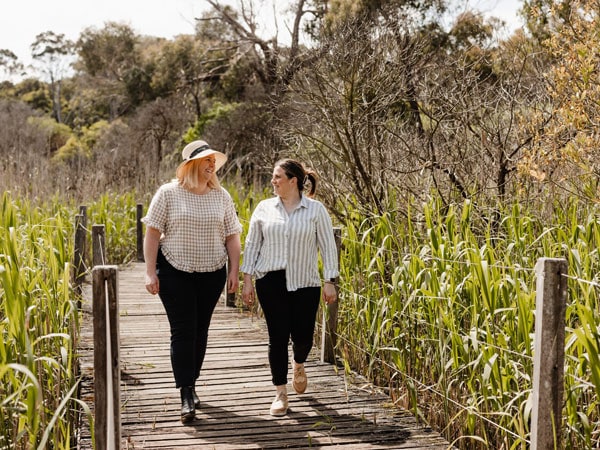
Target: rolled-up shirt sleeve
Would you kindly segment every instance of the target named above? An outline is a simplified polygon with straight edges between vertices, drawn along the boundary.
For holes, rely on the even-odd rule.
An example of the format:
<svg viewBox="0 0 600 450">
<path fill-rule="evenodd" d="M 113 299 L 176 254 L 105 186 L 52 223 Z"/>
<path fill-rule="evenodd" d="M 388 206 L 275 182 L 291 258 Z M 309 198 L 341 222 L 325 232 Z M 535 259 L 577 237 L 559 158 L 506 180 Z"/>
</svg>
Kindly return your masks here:
<svg viewBox="0 0 600 450">
<path fill-rule="evenodd" d="M 316 224 L 317 226 L 317 241 L 323 264 L 323 277 L 326 279 L 331 279 L 339 276 L 338 257 L 337 247 L 335 241 L 331 219 L 323 204 L 319 204 Z"/>
<path fill-rule="evenodd" d="M 246 237 L 243 253 L 243 261 L 240 270 L 243 273 L 255 276 L 255 268 L 263 241 L 262 235 L 260 213 L 261 204 L 259 204 L 253 214 L 250 221 L 248 233 Z"/>
</svg>

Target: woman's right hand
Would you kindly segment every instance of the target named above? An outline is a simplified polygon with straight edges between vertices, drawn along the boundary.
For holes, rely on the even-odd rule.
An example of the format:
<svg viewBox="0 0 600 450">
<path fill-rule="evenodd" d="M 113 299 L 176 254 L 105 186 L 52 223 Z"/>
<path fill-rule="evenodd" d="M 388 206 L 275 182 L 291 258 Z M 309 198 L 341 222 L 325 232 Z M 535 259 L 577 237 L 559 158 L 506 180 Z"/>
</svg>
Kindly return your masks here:
<svg viewBox="0 0 600 450">
<path fill-rule="evenodd" d="M 155 295 L 159 292 L 159 282 L 158 277 L 156 274 L 157 258 L 161 233 L 158 229 L 148 226 L 146 232 L 144 242 L 144 258 L 146 266 L 145 279 L 145 285 L 146 289 L 150 294 Z"/>
<path fill-rule="evenodd" d="M 159 281 L 157 275 L 153 273 L 154 274 L 146 274 L 145 277 L 145 285 L 146 289 L 150 294 L 155 295 L 159 292 Z"/>
</svg>

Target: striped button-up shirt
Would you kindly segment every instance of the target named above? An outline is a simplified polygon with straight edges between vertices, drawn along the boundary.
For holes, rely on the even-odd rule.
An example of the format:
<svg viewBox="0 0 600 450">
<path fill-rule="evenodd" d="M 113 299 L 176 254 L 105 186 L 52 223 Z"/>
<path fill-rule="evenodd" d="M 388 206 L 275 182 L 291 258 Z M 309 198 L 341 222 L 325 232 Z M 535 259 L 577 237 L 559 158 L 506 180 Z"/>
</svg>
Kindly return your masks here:
<svg viewBox="0 0 600 450">
<path fill-rule="evenodd" d="M 270 271 L 285 270 L 287 290 L 292 291 L 305 287 L 314 287 L 322 285 L 319 273 L 318 252 L 320 252 L 323 265 L 323 274 L 325 279 L 338 277 L 338 260 L 331 219 L 322 203 L 316 200 L 303 196 L 297 208 L 288 215 L 280 198 L 276 197 L 261 201 L 253 212 L 244 248 L 243 261 L 240 271 L 260 278 Z"/>
</svg>

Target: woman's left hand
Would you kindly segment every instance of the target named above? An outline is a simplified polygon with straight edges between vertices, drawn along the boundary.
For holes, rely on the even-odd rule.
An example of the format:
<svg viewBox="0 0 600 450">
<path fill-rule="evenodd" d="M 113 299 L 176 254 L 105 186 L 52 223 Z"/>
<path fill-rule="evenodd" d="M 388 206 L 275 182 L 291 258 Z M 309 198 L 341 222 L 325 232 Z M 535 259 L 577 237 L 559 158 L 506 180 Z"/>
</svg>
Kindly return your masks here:
<svg viewBox="0 0 600 450">
<path fill-rule="evenodd" d="M 337 299 L 337 293 L 335 285 L 332 283 L 326 282 L 328 283 L 324 283 L 322 291 L 322 296 L 324 301 L 328 304 L 334 303 Z"/>
</svg>

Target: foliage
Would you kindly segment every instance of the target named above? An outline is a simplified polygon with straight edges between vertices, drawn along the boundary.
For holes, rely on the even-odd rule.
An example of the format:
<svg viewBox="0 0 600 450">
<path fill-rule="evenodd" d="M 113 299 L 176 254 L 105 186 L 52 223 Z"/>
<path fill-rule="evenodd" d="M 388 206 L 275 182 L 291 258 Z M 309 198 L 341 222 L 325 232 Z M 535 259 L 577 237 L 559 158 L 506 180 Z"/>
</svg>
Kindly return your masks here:
<svg viewBox="0 0 600 450">
<path fill-rule="evenodd" d="M 446 437 L 466 449 L 492 448 L 499 449 L 528 448 L 532 386 L 535 295 L 534 267 L 539 257 L 566 257 L 569 264 L 569 280 L 565 372 L 564 442 L 569 449 L 598 448 L 600 433 L 598 360 L 600 337 L 600 317 L 598 306 L 597 274 L 600 269 L 596 255 L 600 237 L 600 222 L 595 208 L 583 208 L 577 201 L 555 205 L 555 223 L 544 223 L 530 210 L 516 203 L 496 211 L 487 212 L 469 202 L 447 208 L 434 198 L 422 206 L 422 215 L 412 208 L 407 219 L 388 213 L 374 218 L 356 218 L 344 224 L 340 296 L 339 350 L 348 366 L 367 374 L 378 383 L 389 387 L 396 403 L 412 410 L 436 427 L 446 430 Z"/>
<path fill-rule="evenodd" d="M 22 97 L 23 102 L 31 106 L 37 110 L 44 111 L 50 111 L 52 107 L 51 94 L 45 86 L 41 86 L 40 89 L 35 90 L 31 90 L 25 93 Z"/>
<path fill-rule="evenodd" d="M 87 150 L 78 138 L 74 136 L 71 136 L 64 145 L 60 147 L 56 154 L 54 155 L 53 159 L 57 161 L 64 161 L 71 160 L 77 158 L 84 158 L 89 156 L 89 150 Z"/>
<path fill-rule="evenodd" d="M 80 379 L 76 354 L 79 335 L 79 310 L 77 304 L 80 299 L 71 287 L 75 206 L 57 197 L 37 205 L 28 200 L 20 200 L 6 190 L 0 200 L 0 336 L 0 448 L 30 448 L 59 449 L 74 448 L 79 413 L 91 415 L 88 407 L 77 398 L 77 389 Z M 131 261 L 135 253 L 137 204 L 134 192 L 123 196 L 104 194 L 92 202 L 87 210 L 87 224 L 104 224 L 106 240 L 106 264 L 121 264 Z"/>
<path fill-rule="evenodd" d="M 541 86 L 539 69 L 531 60 L 535 51 L 522 36 L 491 50 L 485 47 L 492 40 L 488 25 L 463 15 L 445 37 L 413 34 L 407 29 L 367 26 L 359 21 L 338 27 L 336 34 L 320 43 L 327 57 L 321 58 L 307 70 L 300 71 L 292 85 L 286 115 L 282 114 L 282 130 L 292 152 L 298 153 L 318 170 L 327 184 L 327 203 L 333 207 L 339 198 L 357 202 L 352 208 L 382 214 L 388 205 L 402 209 L 405 202 L 403 196 L 426 196 L 433 188 L 449 204 L 466 197 L 485 204 L 495 196 L 506 197 L 519 189 L 522 181 L 517 175 L 518 164 L 533 135 L 527 120 L 531 111 L 543 110 L 548 98 Z M 386 198 L 391 191 L 400 199 L 395 205 Z M 527 98 L 527 105 L 522 104 L 521 98 Z"/>
<path fill-rule="evenodd" d="M 56 120 L 46 117 L 32 117 L 27 120 L 30 124 L 39 128 L 48 136 L 48 142 L 46 150 L 50 156 L 61 147 L 67 143 L 72 136 L 72 131 L 67 125 L 56 122 Z"/>
<path fill-rule="evenodd" d="M 76 48 L 78 59 L 73 66 L 85 75 L 79 82 L 86 87 L 93 85 L 93 90 L 102 95 L 98 100 L 106 102 L 105 108 L 109 115 L 106 119 L 113 119 L 127 112 L 135 101 L 135 98 L 131 98 L 128 83 L 141 66 L 141 61 L 139 45 L 140 37 L 136 35 L 130 26 L 109 21 L 101 31 L 90 27 L 83 31 L 76 43 Z"/>
<path fill-rule="evenodd" d="M 183 135 L 183 144 L 186 144 L 195 140 L 200 139 L 205 135 L 207 126 L 214 122 L 218 121 L 227 117 L 235 110 L 238 105 L 234 104 L 225 104 L 218 102 L 213 104 L 210 110 L 200 116 L 193 126 Z"/>
<path fill-rule="evenodd" d="M 331 0 L 322 2 L 326 5 L 323 9 L 327 12 L 323 18 L 328 32 L 335 32 L 338 26 L 353 21 L 358 18 L 375 24 L 382 21 L 386 21 L 399 23 L 404 22 L 410 23 L 412 27 L 423 26 L 437 19 L 448 8 L 448 2 L 441 0 L 390 0 L 386 1 L 374 0 Z"/>
<path fill-rule="evenodd" d="M 79 157 L 87 158 L 91 156 L 91 153 L 96 143 L 110 127 L 109 122 L 102 120 L 93 124 L 89 127 L 83 127 L 79 136 L 70 136 L 66 143 L 59 148 L 53 159 L 57 161 L 67 161 Z"/>
<path fill-rule="evenodd" d="M 551 0 L 524 0 L 521 13 L 526 23 L 526 27 L 536 41 L 542 42 L 551 37 L 551 35 L 561 28 L 565 20 L 568 20 L 571 12 L 571 5 L 577 3 L 570 0 L 561 0 L 557 1 Z"/>
<path fill-rule="evenodd" d="M 105 245 L 106 255 L 104 255 L 104 264 L 125 264 L 135 259 L 137 250 L 135 244 L 137 240 L 137 204 L 141 202 L 136 197 L 135 191 L 125 194 L 103 193 L 93 201 L 87 209 L 88 217 L 88 224 L 100 224 L 104 226 L 106 240 Z M 89 230 L 88 236 L 91 236 L 91 230 Z M 92 244 L 90 241 L 90 249 Z"/>
<path fill-rule="evenodd" d="M 76 44 L 79 59 L 77 68 L 84 71 L 91 76 L 106 79 L 122 80 L 127 70 L 137 61 L 139 56 L 136 52 L 136 45 L 139 38 L 131 28 L 127 25 L 109 21 L 101 31 L 90 27 L 82 32 Z"/>
<path fill-rule="evenodd" d="M 37 207 L 29 202 L 16 199 L 8 192 L 4 192 L 0 200 L 0 320 L 0 442 L 1 448 L 70 448 L 75 431 L 77 405 L 76 390 L 78 379 L 75 351 L 78 335 L 78 316 L 76 298 L 70 288 L 70 275 L 72 255 L 71 240 L 72 232 L 70 207 L 57 201 Z"/>
<path fill-rule="evenodd" d="M 530 269 L 539 255 L 564 255 L 581 280 L 595 280 L 596 222 L 593 218 L 598 195 L 598 35 L 598 3 L 592 0 L 525 0 L 526 30 L 498 41 L 500 24 L 464 7 L 456 17 L 448 7 L 458 4 L 438 0 L 392 1 L 303 0 L 289 4 L 289 44 L 262 36 L 250 0 L 242 0 L 238 9 L 209 0 L 212 10 L 198 20 L 195 34 L 166 39 L 141 36 L 124 23 L 83 30 L 76 43 L 75 72 L 69 77 L 0 84 L 0 187 L 22 201 L 60 198 L 64 203 L 90 202 L 91 223 L 106 223 L 110 262 L 123 264 L 133 256 L 135 200 L 146 202 L 160 184 L 173 176 L 182 142 L 201 137 L 230 156 L 221 174 L 241 185 L 232 190 L 243 216 L 256 203 L 274 161 L 283 156 L 297 157 L 320 173 L 320 196 L 346 230 L 345 268 L 366 267 L 366 273 L 345 273 L 353 282 L 343 300 L 356 308 L 343 313 L 348 324 L 360 322 L 365 331 L 349 327 L 347 334 L 368 349 L 366 355 L 343 348 L 349 365 L 366 368 L 373 378 L 390 385 L 400 401 L 442 428 L 466 418 L 464 430 L 491 442 L 522 447 L 527 438 L 532 285 Z M 597 442 L 597 312 L 595 286 L 572 280 L 568 289 L 577 303 L 569 308 L 567 396 L 565 406 L 569 446 L 582 447 Z M 38 56 L 62 56 L 63 37 L 51 32 L 38 34 Z M 417 376 L 425 373 L 433 378 L 420 381 L 469 406 L 459 413 L 448 399 L 437 403 L 432 391 L 421 390 Z M 0 50 L 0 65 L 5 72 L 20 68 L 10 50 Z M 519 435 L 513 440 L 479 419 L 484 414 Z M 26 364 L 0 368 L 2 374 L 20 373 L 19 383 L 27 383 Z M 515 359 L 491 347 L 494 338 L 516 348 Z M 458 438 L 462 431 L 449 427 L 448 436 Z M 388 370 L 379 358 L 402 371 Z"/>
<path fill-rule="evenodd" d="M 585 192 L 581 189 L 591 178 L 597 181 L 600 173 L 598 148 L 600 143 L 597 131 L 597 119 L 600 113 L 598 106 L 600 99 L 600 77 L 597 70 L 600 58 L 597 50 L 600 43 L 600 28 L 598 2 L 593 0 L 574 0 L 567 2 L 560 2 L 549 9 L 549 14 L 562 24 L 544 43 L 554 62 L 546 87 L 552 100 L 552 113 L 550 117 L 534 114 L 530 123 L 532 127 L 544 124 L 544 129 L 534 130 L 535 144 L 530 148 L 522 169 L 539 181 L 549 181 L 575 194 L 596 201 L 598 194 Z M 566 17 L 563 10 L 567 5 L 570 12 Z"/>
</svg>

